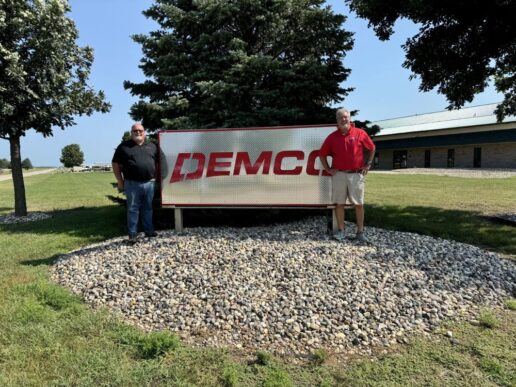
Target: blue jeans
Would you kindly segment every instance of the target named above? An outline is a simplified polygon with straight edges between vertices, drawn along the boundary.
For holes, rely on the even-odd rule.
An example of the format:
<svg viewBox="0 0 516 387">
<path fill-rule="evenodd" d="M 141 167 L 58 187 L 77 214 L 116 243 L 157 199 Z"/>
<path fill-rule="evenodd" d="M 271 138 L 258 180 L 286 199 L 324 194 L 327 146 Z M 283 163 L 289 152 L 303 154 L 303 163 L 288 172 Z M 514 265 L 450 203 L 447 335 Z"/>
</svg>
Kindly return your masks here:
<svg viewBox="0 0 516 387">
<path fill-rule="evenodd" d="M 130 180 L 125 180 L 124 185 L 124 190 L 127 200 L 127 217 L 128 231 L 129 235 L 136 235 L 138 231 L 138 221 L 140 213 L 145 234 L 154 232 L 154 228 L 152 219 L 153 211 L 152 205 L 155 187 L 155 182 L 153 181 L 142 182 Z"/>
</svg>

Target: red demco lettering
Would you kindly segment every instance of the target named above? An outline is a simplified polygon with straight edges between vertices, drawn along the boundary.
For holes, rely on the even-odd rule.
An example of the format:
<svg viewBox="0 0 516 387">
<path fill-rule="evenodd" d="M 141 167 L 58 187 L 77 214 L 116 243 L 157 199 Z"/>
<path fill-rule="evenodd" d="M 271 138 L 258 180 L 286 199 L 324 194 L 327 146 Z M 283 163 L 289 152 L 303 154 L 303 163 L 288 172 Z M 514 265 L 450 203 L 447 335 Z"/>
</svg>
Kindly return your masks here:
<svg viewBox="0 0 516 387">
<path fill-rule="evenodd" d="M 241 166 L 243 165 L 248 175 L 253 174 L 257 174 L 260 168 L 263 164 L 262 174 L 269 174 L 270 166 L 272 158 L 272 151 L 265 151 L 260 154 L 255 163 L 256 164 L 251 164 L 250 157 L 248 152 L 237 152 L 234 171 L 234 175 L 239 175 L 241 170 Z"/>
<path fill-rule="evenodd" d="M 261 174 L 265 175 L 269 174 L 273 156 L 273 151 L 262 151 L 254 163 L 252 163 L 248 152 L 227 152 L 213 152 L 209 154 L 208 161 L 208 165 L 205 173 L 206 156 L 202 153 L 179 153 L 171 176 L 170 183 L 174 183 L 186 180 L 190 180 L 199 179 L 203 177 L 228 176 L 232 175 L 236 176 L 241 174 L 242 168 L 245 170 L 246 175 L 258 175 L 261 168 Z M 278 175 L 301 175 L 306 164 L 306 174 L 313 176 L 329 176 L 328 172 L 316 168 L 315 165 L 320 150 L 314 150 L 309 153 L 306 163 L 300 163 L 292 169 L 283 169 L 282 164 L 285 159 L 294 159 L 300 162 L 304 161 L 305 157 L 305 153 L 300 150 L 287 150 L 278 152 L 275 157 L 273 167 L 273 174 Z M 183 173 L 184 162 L 191 159 L 197 161 L 197 165 L 194 171 L 187 173 Z M 232 172 L 231 167 L 233 159 L 235 160 Z"/>
</svg>

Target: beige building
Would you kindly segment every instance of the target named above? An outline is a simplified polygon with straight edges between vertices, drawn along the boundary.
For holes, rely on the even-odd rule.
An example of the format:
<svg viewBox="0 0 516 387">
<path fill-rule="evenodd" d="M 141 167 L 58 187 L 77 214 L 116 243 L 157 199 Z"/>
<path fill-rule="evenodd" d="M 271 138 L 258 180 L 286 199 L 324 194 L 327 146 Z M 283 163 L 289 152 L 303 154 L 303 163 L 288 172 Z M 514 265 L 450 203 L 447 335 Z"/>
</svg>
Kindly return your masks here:
<svg viewBox="0 0 516 387">
<path fill-rule="evenodd" d="M 375 167 L 381 169 L 414 168 L 508 168 L 516 169 L 516 116 L 506 117 L 502 123 L 497 123 L 494 111 L 497 104 L 489 104 L 464 109 L 417 115 L 374 122 L 382 128 L 378 134 L 373 138 L 377 148 L 377 152 L 375 156 Z"/>
</svg>

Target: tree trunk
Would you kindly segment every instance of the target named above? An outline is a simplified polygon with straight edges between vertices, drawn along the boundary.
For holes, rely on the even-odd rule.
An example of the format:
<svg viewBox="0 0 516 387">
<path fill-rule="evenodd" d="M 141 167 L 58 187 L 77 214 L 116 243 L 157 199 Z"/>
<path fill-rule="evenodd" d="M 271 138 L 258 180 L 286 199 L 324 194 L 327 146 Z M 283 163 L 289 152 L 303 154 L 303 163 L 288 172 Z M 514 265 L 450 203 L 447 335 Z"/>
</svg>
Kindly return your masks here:
<svg viewBox="0 0 516 387">
<path fill-rule="evenodd" d="M 11 169 L 13 181 L 14 188 L 15 204 L 15 216 L 27 216 L 27 211 L 25 189 L 21 163 L 20 140 L 20 136 L 10 136 L 9 139 L 10 144 L 11 164 Z"/>
</svg>

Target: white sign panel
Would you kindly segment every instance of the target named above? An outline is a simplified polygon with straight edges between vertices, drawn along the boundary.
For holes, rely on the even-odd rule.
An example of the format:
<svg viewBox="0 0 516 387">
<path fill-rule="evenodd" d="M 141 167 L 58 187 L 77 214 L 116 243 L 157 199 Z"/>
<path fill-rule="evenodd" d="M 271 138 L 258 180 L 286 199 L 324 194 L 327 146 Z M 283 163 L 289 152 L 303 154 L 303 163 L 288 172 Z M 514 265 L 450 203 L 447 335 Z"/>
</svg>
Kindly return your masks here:
<svg viewBox="0 0 516 387">
<path fill-rule="evenodd" d="M 309 126 L 305 127 L 288 127 L 164 131 L 158 133 L 160 147 L 161 183 L 162 206 L 191 207 L 222 207 L 226 206 L 247 207 L 261 206 L 268 207 L 306 206 L 313 207 L 323 207 L 331 204 L 330 197 L 330 177 L 323 170 L 318 157 L 319 150 L 326 136 L 337 128 L 334 126 Z"/>
</svg>

